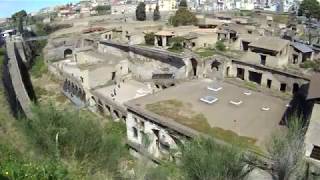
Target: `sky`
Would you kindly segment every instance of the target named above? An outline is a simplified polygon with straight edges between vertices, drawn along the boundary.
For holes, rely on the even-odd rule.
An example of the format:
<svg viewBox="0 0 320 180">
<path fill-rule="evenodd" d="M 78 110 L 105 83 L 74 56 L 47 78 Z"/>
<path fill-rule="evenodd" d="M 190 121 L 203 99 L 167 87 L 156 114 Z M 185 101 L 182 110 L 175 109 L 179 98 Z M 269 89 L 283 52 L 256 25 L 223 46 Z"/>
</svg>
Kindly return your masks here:
<svg viewBox="0 0 320 180">
<path fill-rule="evenodd" d="M 27 11 L 27 13 L 35 12 L 40 9 L 43 8 L 57 5 L 61 5 L 66 4 L 72 2 L 79 2 L 79 0 L 0 0 L 0 18 L 10 17 L 12 14 L 23 9 Z"/>
</svg>

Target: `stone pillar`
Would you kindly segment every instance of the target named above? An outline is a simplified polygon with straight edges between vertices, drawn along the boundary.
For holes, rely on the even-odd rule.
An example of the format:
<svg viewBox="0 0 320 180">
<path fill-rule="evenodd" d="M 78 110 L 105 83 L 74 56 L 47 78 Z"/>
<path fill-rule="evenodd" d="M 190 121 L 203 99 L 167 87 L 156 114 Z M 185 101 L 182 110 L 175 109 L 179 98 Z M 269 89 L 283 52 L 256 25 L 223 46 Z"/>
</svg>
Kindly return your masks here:
<svg viewBox="0 0 320 180">
<path fill-rule="evenodd" d="M 154 46 L 156 46 L 157 48 L 158 44 L 158 37 L 156 36 L 154 36 Z"/>
<path fill-rule="evenodd" d="M 249 70 L 245 68 L 244 69 L 244 79 L 245 81 L 249 81 Z"/>
<path fill-rule="evenodd" d="M 167 37 L 165 36 L 160 37 L 162 38 L 162 47 L 166 47 L 167 46 L 166 42 L 167 44 Z"/>
</svg>

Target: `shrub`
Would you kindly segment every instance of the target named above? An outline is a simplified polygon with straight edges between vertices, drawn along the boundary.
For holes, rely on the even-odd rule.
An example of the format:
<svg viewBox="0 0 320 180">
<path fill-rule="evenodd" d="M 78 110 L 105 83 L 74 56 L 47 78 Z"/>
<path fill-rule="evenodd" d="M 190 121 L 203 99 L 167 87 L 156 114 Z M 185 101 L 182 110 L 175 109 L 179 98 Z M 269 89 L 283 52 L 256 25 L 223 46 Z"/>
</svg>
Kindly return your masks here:
<svg viewBox="0 0 320 180">
<path fill-rule="evenodd" d="M 308 60 L 300 64 L 300 66 L 301 68 L 312 69 L 315 71 L 320 71 L 320 61 L 318 60 L 310 61 L 312 60 Z"/>
<path fill-rule="evenodd" d="M 217 41 L 215 46 L 217 50 L 221 51 L 225 51 L 226 50 L 226 46 L 224 45 L 223 41 Z"/>
<path fill-rule="evenodd" d="M 49 160 L 42 160 L 41 162 L 35 161 L 30 161 L 26 156 L 16 152 L 15 150 L 11 149 L 6 145 L 0 144 L 0 150 L 1 154 L 0 159 L 0 179 L 24 179 L 28 180 L 39 179 L 66 179 L 70 178 L 69 172 L 67 170 L 61 163 L 53 159 Z"/>
<path fill-rule="evenodd" d="M 125 132 L 125 128 L 115 123 L 109 123 L 103 128 L 96 119 L 81 116 L 78 112 L 65 110 L 64 111 L 58 110 L 51 105 L 41 105 L 32 107 L 33 115 L 32 119 L 26 121 L 22 121 L 24 129 L 29 139 L 41 153 L 60 158 L 74 158 L 82 164 L 87 164 L 90 171 L 97 171 L 106 168 L 112 173 L 117 171 L 118 165 L 122 158 L 127 155 L 127 149 L 124 143 Z"/>
<path fill-rule="evenodd" d="M 303 126 L 302 119 L 294 117 L 290 117 L 288 123 L 288 131 L 284 134 L 277 133 L 273 135 L 270 144 L 266 147 L 268 147 L 268 151 L 270 156 L 274 162 L 272 163 L 273 175 L 276 179 L 281 179 L 286 180 L 298 178 L 296 179 L 303 179 L 302 176 L 304 176 L 305 172 L 304 149 L 304 137 L 305 129 Z"/>
<path fill-rule="evenodd" d="M 180 36 L 175 36 L 177 37 L 173 37 L 170 41 L 169 43 L 171 43 L 171 49 L 176 50 L 182 50 L 183 48 L 183 41 L 185 40 L 184 38 Z"/>
<path fill-rule="evenodd" d="M 146 35 L 145 33 L 144 40 L 145 38 L 145 43 L 148 45 L 154 45 L 154 41 L 155 35 L 154 33 L 147 33 Z"/>
<path fill-rule="evenodd" d="M 41 53 L 38 57 L 37 55 L 34 61 L 30 72 L 31 72 L 31 75 L 37 78 L 41 77 L 42 75 L 43 74 L 47 72 L 48 70 L 46 65 L 44 61 L 43 53 Z"/>
<path fill-rule="evenodd" d="M 103 6 L 98 6 L 94 9 L 98 12 L 98 15 L 106 15 L 108 12 L 109 11 L 111 10 L 111 6 L 109 5 L 105 5 Z"/>
<path fill-rule="evenodd" d="M 199 138 L 186 143 L 186 144 L 182 149 L 181 168 L 186 176 L 186 178 L 191 180 L 196 179 L 201 179 L 205 180 L 214 179 L 240 179 L 244 175 L 243 170 L 245 164 L 242 160 L 243 155 L 240 150 L 233 147 L 225 146 L 217 144 L 214 140 L 210 139 Z"/>
</svg>

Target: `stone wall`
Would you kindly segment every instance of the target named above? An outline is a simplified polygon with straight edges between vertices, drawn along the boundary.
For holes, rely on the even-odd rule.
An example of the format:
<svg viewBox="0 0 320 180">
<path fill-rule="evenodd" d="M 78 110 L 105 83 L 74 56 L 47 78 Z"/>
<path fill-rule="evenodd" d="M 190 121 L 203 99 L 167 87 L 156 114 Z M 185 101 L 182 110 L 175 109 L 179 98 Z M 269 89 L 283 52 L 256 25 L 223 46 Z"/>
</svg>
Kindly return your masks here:
<svg viewBox="0 0 320 180">
<path fill-rule="evenodd" d="M 244 79 L 242 80 L 249 81 L 249 72 L 254 72 L 259 73 L 262 75 L 261 80 L 261 86 L 269 88 L 268 85 L 268 80 L 270 84 L 270 89 L 278 90 L 279 91 L 282 84 L 286 86 L 284 92 L 291 93 L 289 94 L 293 93 L 294 86 L 298 86 L 299 88 L 303 85 L 308 83 L 309 79 L 306 77 L 301 76 L 271 69 L 265 68 L 255 65 L 249 64 L 234 60 L 233 62 L 232 60 L 232 65 L 230 66 L 229 77 L 237 77 L 238 72 L 238 68 L 244 70 Z"/>
<path fill-rule="evenodd" d="M 12 110 L 15 115 L 24 114 L 28 117 L 32 116 L 30 108 L 32 101 L 36 102 L 36 98 L 26 65 L 24 64 L 23 59 L 20 54 L 20 53 L 24 54 L 25 53 L 17 48 L 15 42 L 11 41 L 7 41 L 6 46 L 7 54 L 5 62 L 5 67 L 4 76 L 4 82 L 9 99 L 9 101 Z"/>
</svg>

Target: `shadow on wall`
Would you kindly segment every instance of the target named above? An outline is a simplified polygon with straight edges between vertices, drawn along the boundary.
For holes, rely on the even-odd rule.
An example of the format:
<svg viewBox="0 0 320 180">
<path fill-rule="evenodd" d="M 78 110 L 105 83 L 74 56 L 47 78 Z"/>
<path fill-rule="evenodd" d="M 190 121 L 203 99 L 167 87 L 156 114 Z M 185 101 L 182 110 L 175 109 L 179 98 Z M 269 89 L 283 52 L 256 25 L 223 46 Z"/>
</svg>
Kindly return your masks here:
<svg viewBox="0 0 320 180">
<path fill-rule="evenodd" d="M 37 101 L 36 95 L 34 91 L 33 87 L 28 70 L 25 64 L 23 63 L 19 53 L 18 52 L 16 48 L 15 49 L 15 55 L 16 53 L 17 60 L 19 67 L 22 79 L 24 85 L 29 97 L 31 100 L 31 101 L 36 103 Z"/>
<path fill-rule="evenodd" d="M 313 104 L 311 101 L 307 101 L 306 99 L 308 91 L 309 85 L 310 84 L 303 84 L 298 90 L 297 87 L 295 87 L 293 97 L 289 104 L 290 105 L 287 109 L 280 123 L 282 125 L 287 125 L 290 118 L 293 117 L 301 118 L 303 120 L 303 124 L 306 125 L 307 122 L 310 117 L 312 110 Z"/>
</svg>

